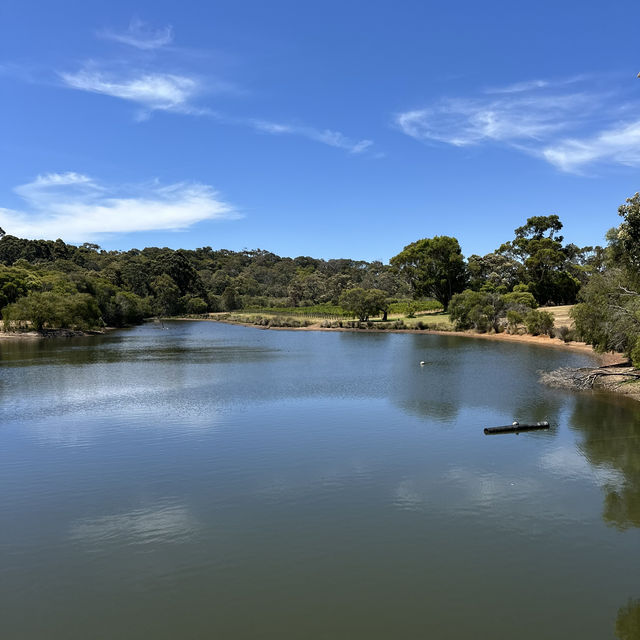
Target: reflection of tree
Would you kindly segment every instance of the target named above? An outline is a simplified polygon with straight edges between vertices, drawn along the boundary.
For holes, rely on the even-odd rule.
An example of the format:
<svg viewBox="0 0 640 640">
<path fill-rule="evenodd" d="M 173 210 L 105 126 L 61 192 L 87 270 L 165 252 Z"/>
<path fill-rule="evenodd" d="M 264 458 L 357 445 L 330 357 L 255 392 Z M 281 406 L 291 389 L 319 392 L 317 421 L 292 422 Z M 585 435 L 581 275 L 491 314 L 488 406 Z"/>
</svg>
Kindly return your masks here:
<svg viewBox="0 0 640 640">
<path fill-rule="evenodd" d="M 391 381 L 388 388 L 389 396 L 394 405 L 411 414 L 436 420 L 443 423 L 453 422 L 458 414 L 461 402 L 461 366 L 455 351 L 443 349 L 442 344 L 447 339 L 435 336 L 407 335 L 404 340 L 398 342 L 398 350 L 393 356 Z M 425 366 L 419 366 L 420 358 L 425 358 Z"/>
<path fill-rule="evenodd" d="M 582 434 L 583 440 L 580 446 L 590 464 L 594 466 L 610 469 L 621 473 L 621 482 L 616 484 L 608 484 L 605 488 L 606 493 L 603 518 L 609 524 L 621 529 L 632 527 L 640 527 L 640 418 L 635 401 L 621 398 L 606 399 L 601 396 L 580 398 L 571 419 L 572 426 Z"/>
<path fill-rule="evenodd" d="M 640 600 L 632 600 L 630 599 L 626 606 L 621 607 L 618 611 L 615 627 L 615 636 L 620 640 L 640 640 Z"/>
</svg>

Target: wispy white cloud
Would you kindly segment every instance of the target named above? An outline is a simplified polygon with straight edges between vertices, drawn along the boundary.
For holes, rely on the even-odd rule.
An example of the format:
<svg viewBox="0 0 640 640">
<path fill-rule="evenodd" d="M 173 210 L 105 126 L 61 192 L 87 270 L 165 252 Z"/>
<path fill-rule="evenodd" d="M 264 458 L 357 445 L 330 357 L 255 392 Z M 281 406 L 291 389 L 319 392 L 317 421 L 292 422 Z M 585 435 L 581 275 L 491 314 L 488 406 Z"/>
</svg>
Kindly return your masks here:
<svg viewBox="0 0 640 640">
<path fill-rule="evenodd" d="M 215 78 L 208 74 L 203 75 L 181 71 L 166 71 L 168 65 L 159 63 L 160 54 L 134 54 L 131 61 L 89 61 L 77 71 L 58 71 L 58 77 L 65 87 L 81 91 L 108 96 L 136 104 L 138 108 L 134 115 L 134 120 L 141 123 L 147 121 L 156 110 L 194 116 L 207 116 L 221 125 L 245 126 L 270 135 L 288 135 L 301 137 L 355 154 L 362 154 L 369 151 L 374 141 L 367 139 L 354 140 L 339 131 L 319 128 L 302 124 L 288 124 L 270 121 L 261 118 L 237 117 L 212 108 L 204 103 L 205 96 L 218 95 L 242 95 L 245 91 L 233 83 Z M 139 49 L 150 50 L 165 46 L 172 41 L 173 33 L 171 27 L 155 30 L 138 20 L 133 20 L 125 33 L 106 31 L 101 33 L 104 37 L 131 45 Z M 170 47 L 171 57 L 175 58 L 175 48 Z"/>
<path fill-rule="evenodd" d="M 556 132 L 568 129 L 576 118 L 576 114 L 591 109 L 589 96 L 579 93 L 563 96 L 523 96 L 494 98 L 460 99 L 443 99 L 434 105 L 426 108 L 401 113 L 396 116 L 396 123 L 404 133 L 419 140 L 444 142 L 456 146 L 468 146 L 488 141 L 501 142 L 521 142 L 529 140 L 541 140 Z"/>
<path fill-rule="evenodd" d="M 534 89 L 544 88 L 550 85 L 549 81 L 543 80 L 531 80 L 516 83 L 502 87 L 494 87 L 485 90 L 485 93 L 502 94 L 518 93 L 528 91 Z"/>
<path fill-rule="evenodd" d="M 486 88 L 485 93 L 490 94 L 509 94 L 526 92 L 538 89 L 553 88 L 555 89 L 582 82 L 590 78 L 584 74 L 580 74 L 570 77 L 550 80 L 548 79 L 537 79 L 521 81 L 509 85 Z"/>
<path fill-rule="evenodd" d="M 616 164 L 631 166 L 640 166 L 640 120 L 636 120 L 600 132 L 593 136 L 582 138 L 568 138 L 560 141 L 543 149 L 542 154 L 547 161 L 564 171 L 571 172 L 578 172 L 585 166 L 599 162 L 608 162 Z"/>
<path fill-rule="evenodd" d="M 173 29 L 171 25 L 166 26 L 158 29 L 155 29 L 139 19 L 133 18 L 125 31 L 104 30 L 98 33 L 102 37 L 134 47 L 138 49 L 147 51 L 161 48 L 172 43 L 173 39 Z"/>
<path fill-rule="evenodd" d="M 137 113 L 135 118 L 139 123 L 147 120 L 153 111 L 169 111 L 188 115 L 207 116 L 215 119 L 218 123 L 248 126 L 258 131 L 272 135 L 289 135 L 300 136 L 333 147 L 345 150 L 353 154 L 360 154 L 368 150 L 374 142 L 368 139 L 352 140 L 337 130 L 321 129 L 303 125 L 291 125 L 258 119 L 233 117 L 193 103 L 194 98 L 204 93 L 233 91 L 231 84 L 218 82 L 208 83 L 194 76 L 163 73 L 140 72 L 136 74 L 117 72 L 105 72 L 94 68 L 90 65 L 75 73 L 66 72 L 58 74 L 66 86 L 75 89 L 109 96 L 132 102 L 142 107 Z"/>
<path fill-rule="evenodd" d="M 347 137 L 340 132 L 327 129 L 321 130 L 306 126 L 291 125 L 261 120 L 249 120 L 245 122 L 249 124 L 258 131 L 274 135 L 298 135 L 327 145 L 345 150 L 353 154 L 359 154 L 364 152 L 373 145 L 373 141 L 366 139 L 355 141 Z"/>
<path fill-rule="evenodd" d="M 71 88 L 110 96 L 137 103 L 151 110 L 191 111 L 190 101 L 203 90 L 200 83 L 195 77 L 165 73 L 153 73 L 145 72 L 124 75 L 115 73 L 111 73 L 89 68 L 85 68 L 75 73 L 64 72 L 59 74 L 64 83 Z"/>
<path fill-rule="evenodd" d="M 443 98 L 422 108 L 401 112 L 395 116 L 395 125 L 404 133 L 422 142 L 447 144 L 459 147 L 491 143 L 506 146 L 543 159 L 563 171 L 579 173 L 589 166 L 604 163 L 635 166 L 640 166 L 640 121 L 636 115 L 640 110 L 640 100 L 603 88 L 598 83 L 587 87 L 584 75 L 564 80 L 554 81 L 541 80 L 525 81 L 505 87 L 487 90 L 484 95 L 462 98 Z"/>
<path fill-rule="evenodd" d="M 0 208 L 0 225 L 9 233 L 20 237 L 54 239 L 60 237 L 71 242 L 83 242 L 99 238 L 105 234 L 160 230 L 183 230 L 201 221 L 236 218 L 240 216 L 231 205 L 221 200 L 217 192 L 209 185 L 183 182 L 166 185 L 157 182 L 113 187 L 105 186 L 82 174 L 69 172 L 45 174 L 26 184 L 18 186 L 14 190 L 26 202 L 23 210 Z"/>
</svg>

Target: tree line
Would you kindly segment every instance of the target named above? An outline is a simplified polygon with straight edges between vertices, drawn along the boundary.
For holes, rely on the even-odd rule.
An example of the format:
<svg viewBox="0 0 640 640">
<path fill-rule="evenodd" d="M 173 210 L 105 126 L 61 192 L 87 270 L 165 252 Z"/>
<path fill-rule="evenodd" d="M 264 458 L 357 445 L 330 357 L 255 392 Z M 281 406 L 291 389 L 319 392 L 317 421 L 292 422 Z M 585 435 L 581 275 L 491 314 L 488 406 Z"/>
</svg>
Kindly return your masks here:
<svg viewBox="0 0 640 640">
<path fill-rule="evenodd" d="M 61 326 L 84 328 L 133 324 L 153 315 L 166 316 L 247 309 L 306 308 L 321 305 L 339 308 L 363 320 L 386 312 L 399 301 L 433 299 L 449 310 L 456 327 L 492 332 L 524 325 L 533 332 L 548 332 L 549 318 L 536 308 L 541 305 L 579 303 L 573 310 L 577 332 L 598 349 L 622 351 L 631 355 L 635 347 L 640 363 L 640 307 L 638 301 L 640 270 L 640 197 L 637 193 L 619 208 L 623 222 L 607 234 L 607 246 L 582 247 L 566 242 L 560 232 L 563 226 L 557 215 L 531 217 L 490 254 L 464 257 L 457 238 L 446 236 L 425 237 L 406 246 L 387 264 L 347 259 L 326 260 L 303 256 L 289 259 L 261 249 L 238 252 L 207 247 L 190 250 L 152 247 L 122 251 L 106 251 L 95 244 L 71 245 L 62 241 L 28 240 L 5 234 L 0 237 L 0 308 L 6 328 Z"/>
</svg>

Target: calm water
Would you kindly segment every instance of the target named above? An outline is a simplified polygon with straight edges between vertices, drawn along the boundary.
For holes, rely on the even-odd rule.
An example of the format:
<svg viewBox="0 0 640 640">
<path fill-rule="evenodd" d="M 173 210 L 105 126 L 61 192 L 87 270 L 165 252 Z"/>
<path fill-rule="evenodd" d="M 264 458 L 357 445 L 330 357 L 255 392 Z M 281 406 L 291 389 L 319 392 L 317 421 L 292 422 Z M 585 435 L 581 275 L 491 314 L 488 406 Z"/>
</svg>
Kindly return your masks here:
<svg viewBox="0 0 640 640">
<path fill-rule="evenodd" d="M 588 357 L 538 347 L 441 336 L 270 331 L 196 322 L 147 325 L 97 338 L 0 344 L 0 637 L 4 639 L 367 639 L 614 639 L 616 619 L 631 625 L 625 614 L 640 596 L 640 404 L 606 395 L 575 394 L 547 389 L 537 383 L 537 369 L 588 364 Z M 549 420 L 555 426 L 548 432 L 486 437 L 482 428 L 514 421 Z"/>
</svg>

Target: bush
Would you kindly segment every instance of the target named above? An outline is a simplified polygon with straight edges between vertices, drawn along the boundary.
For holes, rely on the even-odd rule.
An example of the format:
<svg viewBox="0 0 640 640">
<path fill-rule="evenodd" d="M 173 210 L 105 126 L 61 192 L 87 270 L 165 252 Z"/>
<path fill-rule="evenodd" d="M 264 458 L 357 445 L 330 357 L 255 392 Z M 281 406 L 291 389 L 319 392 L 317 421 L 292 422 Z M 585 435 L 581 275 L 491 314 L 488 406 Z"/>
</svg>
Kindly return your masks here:
<svg viewBox="0 0 640 640">
<path fill-rule="evenodd" d="M 207 312 L 207 304 L 202 298 L 198 297 L 192 297 L 187 300 L 186 309 L 187 313 L 192 314 L 203 314 Z"/>
<path fill-rule="evenodd" d="M 500 320 L 506 314 L 504 299 L 500 294 L 480 291 L 465 290 L 464 292 L 454 295 L 449 305 L 449 311 L 451 319 L 458 330 L 471 328 L 484 333 L 492 329 L 498 333 Z"/>
<path fill-rule="evenodd" d="M 527 291 L 518 291 L 514 290 L 514 291 L 503 295 L 503 299 L 506 304 L 510 306 L 516 306 L 527 307 L 533 309 L 535 309 L 538 305 L 533 295 Z"/>
<path fill-rule="evenodd" d="M 6 306 L 3 311 L 3 315 L 5 330 L 30 327 L 38 331 L 44 328 L 68 328 L 85 330 L 105 326 L 96 301 L 91 295 L 84 293 L 69 294 L 47 291 L 45 292 L 30 292 L 27 296 L 19 298 L 15 303 Z"/>
<path fill-rule="evenodd" d="M 509 309 L 506 315 L 508 332 L 514 334 L 512 333 L 517 333 L 519 325 L 521 325 L 524 321 L 523 315 L 519 312 L 513 309 Z"/>
<path fill-rule="evenodd" d="M 634 346 L 631 352 L 631 362 L 635 368 L 640 368 L 640 336 L 636 341 Z"/>
<path fill-rule="evenodd" d="M 553 315 L 546 311 L 532 310 L 525 316 L 524 321 L 528 333 L 534 335 L 547 334 L 551 336 L 554 323 L 554 319 Z"/>
<path fill-rule="evenodd" d="M 574 330 L 565 325 L 564 325 L 554 330 L 554 336 L 562 340 L 566 343 L 568 343 L 576 339 L 576 334 Z"/>
</svg>

